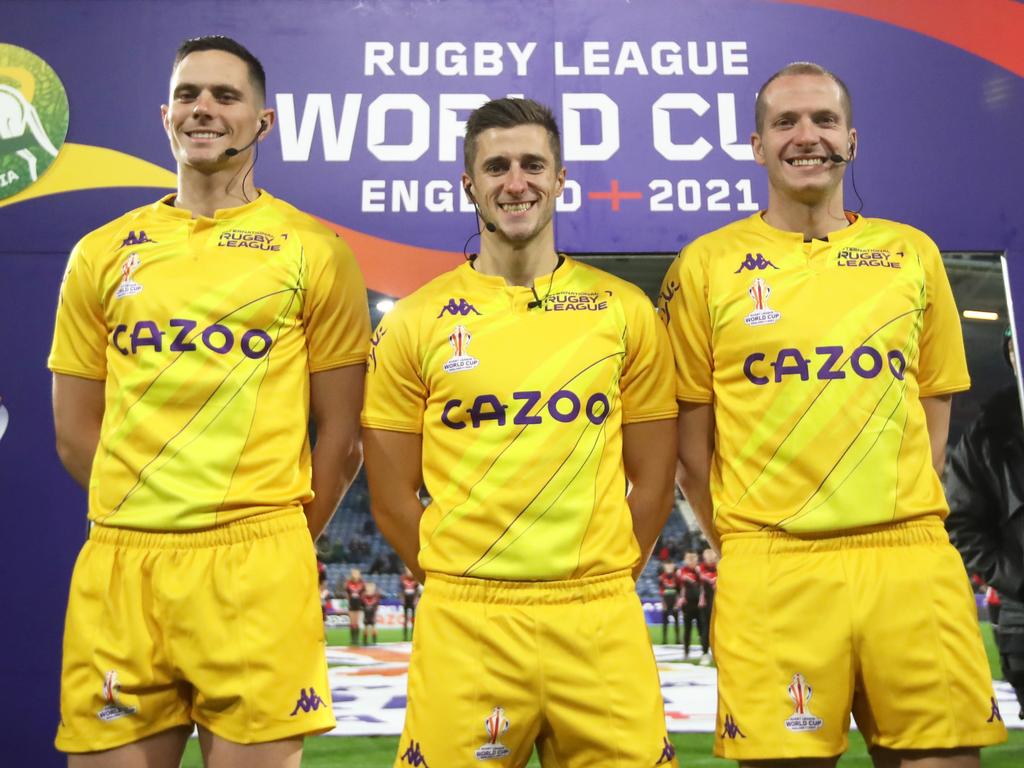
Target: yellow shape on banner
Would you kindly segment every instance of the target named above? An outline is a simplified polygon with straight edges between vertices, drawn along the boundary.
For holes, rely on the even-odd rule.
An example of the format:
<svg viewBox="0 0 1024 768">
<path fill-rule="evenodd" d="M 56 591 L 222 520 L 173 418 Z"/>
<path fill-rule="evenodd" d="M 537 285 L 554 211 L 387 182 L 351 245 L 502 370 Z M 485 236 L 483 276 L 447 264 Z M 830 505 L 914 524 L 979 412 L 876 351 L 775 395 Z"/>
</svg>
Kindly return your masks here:
<svg viewBox="0 0 1024 768">
<path fill-rule="evenodd" d="M 95 146 L 66 143 L 48 170 L 35 183 L 13 196 L 0 200 L 1 207 L 44 196 L 80 190 L 115 187 L 149 187 L 174 189 L 176 185 L 176 176 L 174 172 L 131 155 L 114 150 Z"/>
</svg>

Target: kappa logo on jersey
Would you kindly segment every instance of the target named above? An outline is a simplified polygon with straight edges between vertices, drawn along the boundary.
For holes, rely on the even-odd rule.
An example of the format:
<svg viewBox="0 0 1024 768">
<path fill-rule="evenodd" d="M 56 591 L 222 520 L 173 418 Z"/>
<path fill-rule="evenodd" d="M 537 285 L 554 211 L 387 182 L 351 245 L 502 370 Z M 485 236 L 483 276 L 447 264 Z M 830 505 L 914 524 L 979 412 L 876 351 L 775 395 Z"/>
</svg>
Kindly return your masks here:
<svg viewBox="0 0 1024 768">
<path fill-rule="evenodd" d="M 454 354 L 443 366 L 443 370 L 448 373 L 470 370 L 479 365 L 479 360 L 468 354 L 468 347 L 472 336 L 465 326 L 458 324 L 448 338 Z"/>
<path fill-rule="evenodd" d="M 786 729 L 797 732 L 818 731 L 822 726 L 824 720 L 812 714 L 809 708 L 809 702 L 812 696 L 812 689 L 802 674 L 797 673 L 793 675 L 791 684 L 787 687 L 787 691 L 794 703 L 795 711 L 785 722 Z"/>
<path fill-rule="evenodd" d="M 594 426 L 604 423 L 610 411 L 610 403 L 605 393 L 596 393 L 589 396 L 584 404 L 580 396 L 570 390 L 557 390 L 540 408 L 536 407 L 543 397 L 539 390 L 512 392 L 512 399 L 521 403 L 512 419 L 512 424 L 523 426 L 542 423 L 545 419 L 539 413 L 546 409 L 548 416 L 558 422 L 570 423 L 584 413 Z M 505 426 L 510 406 L 501 402 L 497 395 L 483 394 L 477 396 L 461 417 L 456 413 L 464 405 L 461 399 L 453 399 L 446 402 L 441 415 L 442 424 L 452 429 L 465 429 L 467 415 L 474 429 L 491 420 L 498 426 Z"/>
<path fill-rule="evenodd" d="M 772 362 L 765 364 L 766 356 L 763 352 L 753 352 L 745 358 L 743 366 L 744 375 L 752 383 L 759 386 L 767 385 L 771 382 L 780 383 L 788 376 L 797 376 L 803 381 L 810 380 L 812 363 L 815 364 L 815 379 L 828 381 L 847 378 L 846 367 L 848 362 L 851 371 L 862 379 L 872 379 L 878 376 L 886 366 L 895 379 L 902 381 L 907 367 L 907 361 L 901 350 L 891 350 L 884 353 L 868 345 L 857 346 L 844 360 L 845 348 L 837 345 L 815 346 L 814 353 L 819 358 L 816 362 L 798 348 L 781 348 Z M 765 367 L 770 367 L 773 371 L 772 377 L 766 374 Z"/>
<path fill-rule="evenodd" d="M 102 688 L 103 699 L 106 703 L 97 714 L 100 720 L 107 722 L 127 716 L 137 713 L 137 708 L 123 704 L 120 700 L 121 687 L 116 671 L 110 670 L 105 676 Z"/>
<path fill-rule="evenodd" d="M 122 280 L 115 293 L 115 297 L 118 299 L 136 295 L 143 290 L 143 286 L 136 282 L 132 277 L 141 264 L 141 260 L 136 252 L 130 252 L 128 256 L 121 266 Z"/>
<path fill-rule="evenodd" d="M 748 292 L 755 305 L 754 310 L 743 319 L 748 326 L 758 326 L 772 324 L 778 321 L 782 317 L 780 313 L 768 307 L 768 298 L 771 293 L 771 289 L 763 278 L 755 278 Z"/>
<path fill-rule="evenodd" d="M 411 740 L 409 745 L 401 757 L 401 762 L 407 763 L 415 768 L 429 768 L 427 761 L 422 753 L 418 742 Z"/>
<path fill-rule="evenodd" d="M 226 325 L 215 323 L 204 328 L 201 332 L 193 333 L 198 324 L 195 320 L 180 318 L 171 318 L 168 323 L 171 328 L 178 329 L 167 348 L 171 352 L 185 352 L 196 351 L 199 347 L 195 339 L 200 338 L 203 346 L 210 351 L 220 354 L 229 354 L 235 348 L 235 333 Z M 116 349 L 124 355 L 135 354 L 143 347 L 151 347 L 157 352 L 164 351 L 164 337 L 172 332 L 162 330 L 155 321 L 141 320 L 135 323 L 130 332 L 126 324 L 116 325 L 110 341 Z M 238 346 L 247 358 L 255 360 L 265 357 L 269 352 L 273 342 L 271 336 L 261 329 L 248 329 L 241 336 Z M 123 339 L 128 333 L 128 340 Z"/>
<path fill-rule="evenodd" d="M 436 316 L 438 320 L 447 313 L 453 316 L 466 316 L 472 313 L 478 315 L 482 315 L 473 305 L 463 298 L 459 298 L 457 303 L 454 298 L 450 298 L 446 305 L 442 306 L 441 312 Z"/>
<path fill-rule="evenodd" d="M 666 764 L 671 762 L 676 757 L 676 750 L 666 735 L 663 739 L 662 752 L 655 766 Z"/>
<path fill-rule="evenodd" d="M 1004 722 L 997 702 L 994 696 L 990 697 L 991 707 L 991 712 L 989 717 L 987 720 L 988 723 L 999 722 Z"/>
<path fill-rule="evenodd" d="M 240 248 L 246 248 L 273 252 L 280 251 L 281 247 L 280 243 L 275 243 L 275 236 L 267 233 L 240 229 L 232 229 L 221 233 L 217 242 L 217 247 Z M 280 239 L 287 240 L 287 235 L 283 234 Z"/>
<path fill-rule="evenodd" d="M 894 261 L 888 250 L 877 250 L 848 247 L 839 251 L 836 256 L 836 263 L 838 267 L 878 267 L 896 269 L 902 269 L 902 264 L 898 261 Z M 898 252 L 894 254 L 902 259 L 904 252 Z"/>
<path fill-rule="evenodd" d="M 487 742 L 475 751 L 476 760 L 483 760 L 500 759 L 510 754 L 511 750 L 500 742 L 500 737 L 509 730 L 510 723 L 502 707 L 495 707 L 492 712 L 485 720 L 485 728 L 487 735 Z"/>
<path fill-rule="evenodd" d="M 607 309 L 607 300 L 598 292 L 584 292 L 562 291 L 544 297 L 543 304 L 545 312 L 556 311 L 601 311 Z M 608 296 L 613 296 L 612 291 L 606 290 L 602 292 Z"/>
<path fill-rule="evenodd" d="M 137 236 L 134 230 L 129 232 L 128 236 L 124 238 L 121 247 L 135 246 L 150 243 L 156 243 L 157 241 L 152 240 L 149 238 L 144 230 L 140 230 Z"/>
<path fill-rule="evenodd" d="M 720 735 L 721 738 L 728 738 L 734 740 L 738 737 L 741 738 L 746 738 L 745 735 L 738 726 L 731 714 L 726 714 L 722 732 Z"/>
<path fill-rule="evenodd" d="M 734 274 L 739 274 L 745 270 L 755 271 L 756 270 L 764 270 L 770 267 L 777 270 L 779 268 L 760 253 L 755 254 L 747 253 L 744 260 Z"/>
<path fill-rule="evenodd" d="M 301 689 L 299 697 L 293 710 L 290 714 L 293 718 L 300 711 L 307 713 L 314 711 L 327 706 L 323 699 L 316 693 L 314 688 L 310 687 L 308 693 L 305 688 Z"/>
<path fill-rule="evenodd" d="M 371 338 L 371 348 L 368 356 L 369 364 L 372 365 L 371 372 L 375 371 L 377 367 L 377 347 L 380 343 L 387 332 L 387 328 L 378 327 L 373 334 Z"/>
</svg>

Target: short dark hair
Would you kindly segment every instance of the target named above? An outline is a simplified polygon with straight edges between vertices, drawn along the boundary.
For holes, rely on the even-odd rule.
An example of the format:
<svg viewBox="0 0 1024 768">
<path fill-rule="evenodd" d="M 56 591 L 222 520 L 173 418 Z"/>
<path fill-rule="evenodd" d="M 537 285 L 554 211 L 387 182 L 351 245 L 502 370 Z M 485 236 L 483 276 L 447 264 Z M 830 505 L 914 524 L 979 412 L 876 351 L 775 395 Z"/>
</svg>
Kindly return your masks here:
<svg viewBox="0 0 1024 768">
<path fill-rule="evenodd" d="M 557 171 L 561 169 L 562 164 L 559 127 L 550 109 L 532 99 L 520 98 L 503 98 L 489 101 L 471 113 L 467 121 L 464 144 L 464 166 L 467 173 L 471 173 L 476 153 L 476 139 L 483 132 L 492 128 L 510 128 L 522 125 L 539 125 L 548 132 L 549 145 L 554 157 Z"/>
<path fill-rule="evenodd" d="M 210 35 L 188 39 L 181 43 L 176 53 L 172 69 L 177 67 L 185 57 L 194 52 L 214 50 L 227 52 L 242 60 L 247 66 L 250 81 L 260 98 L 265 102 L 266 98 L 266 78 L 264 69 L 260 61 L 245 47 L 233 39 L 223 35 Z"/>
<path fill-rule="evenodd" d="M 755 105 L 755 127 L 758 134 L 763 132 L 766 108 L 764 97 L 765 91 L 770 84 L 780 77 L 798 75 L 814 75 L 828 77 L 839 87 L 841 95 L 841 104 L 844 109 L 848 128 L 853 125 L 853 116 L 852 101 L 849 90 L 843 80 L 829 70 L 815 63 L 802 61 L 792 63 L 784 67 L 774 74 L 762 85 L 757 94 Z"/>
</svg>

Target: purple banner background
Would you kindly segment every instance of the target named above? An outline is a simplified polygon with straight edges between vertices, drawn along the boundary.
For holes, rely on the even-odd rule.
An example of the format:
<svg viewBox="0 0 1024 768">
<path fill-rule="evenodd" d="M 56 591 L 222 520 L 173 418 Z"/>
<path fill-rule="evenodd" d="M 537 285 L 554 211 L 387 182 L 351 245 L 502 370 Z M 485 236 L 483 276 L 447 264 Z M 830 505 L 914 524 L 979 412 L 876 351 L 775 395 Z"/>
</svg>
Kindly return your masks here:
<svg viewBox="0 0 1024 768">
<path fill-rule="evenodd" d="M 1024 114 L 1024 79 L 951 45 L 876 21 L 833 11 L 764 2 L 560 0 L 522 6 L 452 0 L 445 2 L 131 2 L 76 3 L 38 1 L 5 3 L 2 42 L 23 46 L 45 59 L 63 79 L 72 108 L 68 142 L 111 148 L 171 168 L 159 117 L 174 48 L 185 37 L 216 32 L 236 36 L 262 58 L 268 72 L 269 101 L 280 109 L 290 93 L 299 123 L 310 94 L 331 94 L 335 131 L 346 94 L 362 94 L 349 160 L 325 162 L 321 129 L 313 132 L 309 162 L 285 161 L 285 123 L 262 144 L 257 175 L 261 186 L 338 225 L 403 245 L 456 252 L 476 225 L 470 213 L 395 212 L 362 211 L 363 180 L 457 182 L 461 161 L 439 159 L 442 94 L 527 94 L 552 105 L 565 126 L 563 99 L 602 93 L 618 107 L 619 149 L 607 160 L 567 159 L 570 179 L 578 183 L 579 209 L 557 215 L 558 247 L 571 252 L 672 252 L 697 235 L 744 215 L 736 185 L 750 181 L 750 200 L 766 202 L 764 175 L 752 161 L 732 159 L 721 146 L 719 93 L 735 101 L 737 145 L 748 141 L 755 91 L 769 74 L 795 58 L 818 61 L 845 77 L 853 93 L 860 141 L 856 173 L 865 213 L 905 221 L 929 232 L 943 249 L 1007 250 L 1020 339 L 1024 330 L 1024 233 L 1024 163 L 1015 149 Z M 22 725 L 4 756 L 13 764 L 61 765 L 50 744 L 56 724 L 61 623 L 72 561 L 84 536 L 84 496 L 61 471 L 54 452 L 46 362 L 56 290 L 68 250 L 82 233 L 162 193 L 154 189 L 74 191 L 0 208 L 0 395 L 12 413 L 8 433 L 0 442 L 0 487 L 12 537 L 0 567 L 5 583 L 4 676 L 14 694 L 5 698 L 4 721 Z M 646 52 L 658 41 L 700 44 L 727 41 L 744 43 L 747 74 L 714 74 L 591 76 L 557 76 L 554 43 L 563 43 L 565 65 L 580 65 L 584 43 L 608 41 L 612 64 L 627 39 Z M 537 42 L 522 77 L 507 54 L 501 75 L 459 77 L 364 74 L 366 41 L 409 42 Z M 370 104 L 386 94 L 415 94 L 429 111 L 428 150 L 414 162 L 383 162 L 368 149 Z M 669 115 L 664 136 L 679 144 L 705 137 L 712 150 L 700 161 L 668 160 L 655 149 L 653 105 L 665 94 L 696 94 L 711 105 L 703 116 L 678 109 Z M 651 211 L 652 182 L 676 183 L 691 178 L 702 192 L 698 210 Z M 394 112 L 384 123 L 384 145 L 396 146 L 414 140 L 409 114 Z M 727 185 L 730 210 L 708 211 L 708 182 L 719 179 Z M 581 113 L 582 142 L 594 145 L 603 138 L 593 111 Z M 609 200 L 588 196 L 609 191 L 613 184 L 642 196 L 623 200 L 616 212 Z M 462 142 L 444 144 L 459 159 Z"/>
</svg>

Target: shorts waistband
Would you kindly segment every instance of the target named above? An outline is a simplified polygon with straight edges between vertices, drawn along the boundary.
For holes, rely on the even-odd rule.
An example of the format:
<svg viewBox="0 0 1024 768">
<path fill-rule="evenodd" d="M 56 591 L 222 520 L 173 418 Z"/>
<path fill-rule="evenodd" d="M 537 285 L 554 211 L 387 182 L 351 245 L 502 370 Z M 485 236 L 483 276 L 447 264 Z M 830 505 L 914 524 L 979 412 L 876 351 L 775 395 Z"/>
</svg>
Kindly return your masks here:
<svg viewBox="0 0 1024 768">
<path fill-rule="evenodd" d="M 423 589 L 440 597 L 456 601 L 510 605 L 558 605 L 599 600 L 624 594 L 635 594 L 635 584 L 629 571 L 621 571 L 609 574 L 578 579 L 547 581 L 508 581 L 460 577 L 429 571 Z"/>
<path fill-rule="evenodd" d="M 289 508 L 281 511 L 239 520 L 213 528 L 191 531 L 150 531 L 115 527 L 94 523 L 89 534 L 89 542 L 126 547 L 152 549 L 192 549 L 222 546 L 257 540 L 293 530 L 306 527 L 306 517 L 301 509 Z"/>
<path fill-rule="evenodd" d="M 912 545 L 949 544 L 949 539 L 943 523 L 939 518 L 926 518 L 896 523 L 817 534 L 796 534 L 775 530 L 738 533 L 723 535 L 722 554 L 773 554 L 823 552 L 862 548 L 875 548 Z"/>
</svg>

